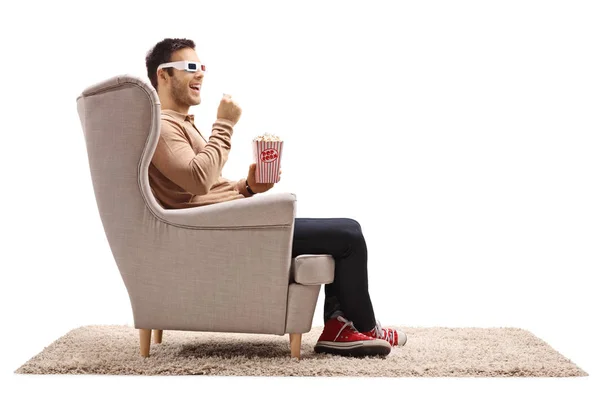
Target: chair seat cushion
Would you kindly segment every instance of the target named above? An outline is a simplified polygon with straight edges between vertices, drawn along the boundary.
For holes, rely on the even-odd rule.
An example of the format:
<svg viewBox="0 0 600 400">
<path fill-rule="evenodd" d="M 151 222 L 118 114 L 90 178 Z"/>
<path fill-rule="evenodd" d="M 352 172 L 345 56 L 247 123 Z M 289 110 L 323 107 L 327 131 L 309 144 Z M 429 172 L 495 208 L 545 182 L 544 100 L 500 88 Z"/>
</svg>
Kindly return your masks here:
<svg viewBox="0 0 600 400">
<path fill-rule="evenodd" d="M 299 284 L 308 285 L 314 285 L 327 284 L 333 282 L 334 278 L 335 264 L 334 258 L 330 255 L 326 254 L 311 255 L 313 254 L 303 254 L 292 259 L 291 274 L 291 281 Z"/>
</svg>

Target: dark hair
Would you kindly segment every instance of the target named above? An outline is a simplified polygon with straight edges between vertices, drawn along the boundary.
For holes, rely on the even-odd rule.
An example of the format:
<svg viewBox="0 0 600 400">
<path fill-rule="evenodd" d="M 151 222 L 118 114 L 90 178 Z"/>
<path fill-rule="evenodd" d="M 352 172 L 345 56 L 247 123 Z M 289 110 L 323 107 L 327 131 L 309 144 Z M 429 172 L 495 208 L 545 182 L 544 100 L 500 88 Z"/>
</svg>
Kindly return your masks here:
<svg viewBox="0 0 600 400">
<path fill-rule="evenodd" d="M 166 38 L 154 46 L 146 55 L 146 65 L 148 77 L 153 87 L 158 91 L 157 69 L 160 64 L 170 62 L 171 60 L 172 53 L 183 48 L 190 48 L 195 50 L 195 44 L 192 40 L 188 39 Z M 165 68 L 169 76 L 173 76 L 173 68 Z"/>
</svg>

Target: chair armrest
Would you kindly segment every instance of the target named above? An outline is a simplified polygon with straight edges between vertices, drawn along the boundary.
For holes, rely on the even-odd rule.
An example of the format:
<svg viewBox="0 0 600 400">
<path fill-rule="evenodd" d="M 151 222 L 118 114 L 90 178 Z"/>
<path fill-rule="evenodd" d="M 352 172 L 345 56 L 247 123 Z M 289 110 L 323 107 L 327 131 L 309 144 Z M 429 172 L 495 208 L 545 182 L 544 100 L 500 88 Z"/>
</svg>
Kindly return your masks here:
<svg viewBox="0 0 600 400">
<path fill-rule="evenodd" d="M 236 228 L 282 226 L 289 226 L 293 224 L 296 212 L 296 195 L 292 193 L 276 193 L 272 194 L 262 194 L 258 196 L 234 200 L 208 205 L 183 209 L 166 209 L 150 207 L 158 218 L 169 224 L 191 229 Z"/>
</svg>

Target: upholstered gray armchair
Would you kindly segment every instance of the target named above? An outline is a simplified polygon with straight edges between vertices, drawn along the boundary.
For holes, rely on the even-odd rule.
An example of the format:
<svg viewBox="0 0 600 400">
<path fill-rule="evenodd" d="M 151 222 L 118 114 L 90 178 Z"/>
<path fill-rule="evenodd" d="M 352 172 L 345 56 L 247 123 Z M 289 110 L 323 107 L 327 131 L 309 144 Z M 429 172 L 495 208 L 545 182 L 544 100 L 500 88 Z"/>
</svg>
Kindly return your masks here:
<svg viewBox="0 0 600 400">
<path fill-rule="evenodd" d="M 162 330 L 203 331 L 290 335 L 291 356 L 300 358 L 301 334 L 310 331 L 321 284 L 332 283 L 334 276 L 334 259 L 329 255 L 302 255 L 292 259 L 291 255 L 297 196 L 291 193 L 266 193 L 246 198 L 200 207 L 177 210 L 163 209 L 154 196 L 149 185 L 148 170 L 160 133 L 160 100 L 154 88 L 144 80 L 128 75 L 120 75 L 88 87 L 77 99 L 77 109 L 84 135 L 95 196 L 106 237 L 130 298 L 135 328 L 139 330 L 141 355 L 147 357 L 150 353 L 151 334 L 154 329 L 154 343 L 162 343 Z"/>
</svg>

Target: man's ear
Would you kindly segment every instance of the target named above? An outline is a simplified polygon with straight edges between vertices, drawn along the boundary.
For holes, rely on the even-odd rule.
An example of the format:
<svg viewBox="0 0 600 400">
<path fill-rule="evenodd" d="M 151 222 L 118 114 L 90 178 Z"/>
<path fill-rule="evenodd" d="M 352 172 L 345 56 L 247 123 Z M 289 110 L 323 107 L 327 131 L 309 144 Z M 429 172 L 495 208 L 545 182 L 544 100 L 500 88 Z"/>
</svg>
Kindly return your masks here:
<svg viewBox="0 0 600 400">
<path fill-rule="evenodd" d="M 167 75 L 166 71 L 163 69 L 161 69 L 157 71 L 159 81 L 160 80 L 166 81 L 167 79 L 166 75 Z"/>
<path fill-rule="evenodd" d="M 168 77 L 168 72 L 164 69 L 157 69 L 157 79 L 158 81 L 162 81 L 166 83 L 168 81 L 169 75 Z"/>
</svg>

